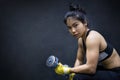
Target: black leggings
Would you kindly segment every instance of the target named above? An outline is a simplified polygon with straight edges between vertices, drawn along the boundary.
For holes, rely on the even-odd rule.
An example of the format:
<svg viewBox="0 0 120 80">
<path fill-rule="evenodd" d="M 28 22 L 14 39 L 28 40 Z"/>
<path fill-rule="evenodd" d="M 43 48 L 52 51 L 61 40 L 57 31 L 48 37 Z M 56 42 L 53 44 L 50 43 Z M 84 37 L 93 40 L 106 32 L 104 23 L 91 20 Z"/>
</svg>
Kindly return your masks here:
<svg viewBox="0 0 120 80">
<path fill-rule="evenodd" d="M 118 68 L 111 69 L 109 70 L 101 68 L 97 69 L 96 73 L 94 75 L 84 74 L 77 74 L 75 75 L 73 80 L 120 80 L 120 67 Z"/>
</svg>

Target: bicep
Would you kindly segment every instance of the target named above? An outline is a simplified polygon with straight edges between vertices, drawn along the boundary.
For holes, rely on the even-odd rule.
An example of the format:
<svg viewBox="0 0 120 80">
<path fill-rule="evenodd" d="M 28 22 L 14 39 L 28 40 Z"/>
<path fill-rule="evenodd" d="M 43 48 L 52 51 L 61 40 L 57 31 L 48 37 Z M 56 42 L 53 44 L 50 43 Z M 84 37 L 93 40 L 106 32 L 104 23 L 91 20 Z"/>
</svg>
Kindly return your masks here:
<svg viewBox="0 0 120 80">
<path fill-rule="evenodd" d="M 89 40 L 89 42 L 87 44 L 86 57 L 87 61 L 86 64 L 87 64 L 93 68 L 96 68 L 98 62 L 99 52 L 99 41 L 93 40 Z"/>
</svg>

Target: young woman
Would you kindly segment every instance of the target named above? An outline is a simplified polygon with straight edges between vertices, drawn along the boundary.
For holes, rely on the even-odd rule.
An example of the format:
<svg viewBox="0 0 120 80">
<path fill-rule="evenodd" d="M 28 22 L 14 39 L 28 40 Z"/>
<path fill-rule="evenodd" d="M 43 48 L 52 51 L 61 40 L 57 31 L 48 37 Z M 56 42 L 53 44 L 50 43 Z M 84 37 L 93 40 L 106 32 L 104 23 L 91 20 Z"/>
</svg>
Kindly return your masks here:
<svg viewBox="0 0 120 80">
<path fill-rule="evenodd" d="M 72 5 L 74 6 L 70 6 L 70 11 L 69 11 L 65 14 L 65 18 L 64 21 L 66 25 L 67 26 L 69 31 L 72 35 L 78 39 L 78 48 L 77 55 L 74 67 L 70 68 L 66 68 L 62 67 L 63 71 L 64 74 L 65 72 L 70 73 L 74 73 L 76 74 L 73 79 L 74 80 L 108 80 L 119 80 L 120 78 L 120 58 L 118 54 L 118 53 L 114 47 L 110 45 L 100 33 L 94 30 L 89 29 L 89 26 L 87 20 L 85 11 L 78 6 L 80 5 Z M 62 73 L 60 73 L 61 70 L 59 66 L 58 66 L 55 71 L 57 72 L 55 73 L 62 74 Z M 100 64 L 102 67 L 101 69 L 99 66 Z"/>
</svg>

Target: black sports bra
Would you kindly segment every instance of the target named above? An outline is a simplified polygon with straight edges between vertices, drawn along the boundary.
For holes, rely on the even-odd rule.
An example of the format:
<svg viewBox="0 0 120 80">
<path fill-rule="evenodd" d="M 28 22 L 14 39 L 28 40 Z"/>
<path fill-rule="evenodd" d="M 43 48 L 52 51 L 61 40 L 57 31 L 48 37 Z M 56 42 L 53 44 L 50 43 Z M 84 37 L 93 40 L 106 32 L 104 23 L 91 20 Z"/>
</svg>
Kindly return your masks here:
<svg viewBox="0 0 120 80">
<path fill-rule="evenodd" d="M 113 49 L 112 44 L 111 46 L 108 42 L 107 44 L 107 48 L 106 46 L 105 50 L 101 51 L 100 52 L 98 61 L 101 62 L 108 58 L 112 55 Z M 83 40 L 82 39 L 83 44 L 83 48 L 84 48 L 86 54 L 86 46 Z M 88 36 L 91 30 L 88 30 L 87 35 L 86 33 L 86 38 Z"/>
</svg>

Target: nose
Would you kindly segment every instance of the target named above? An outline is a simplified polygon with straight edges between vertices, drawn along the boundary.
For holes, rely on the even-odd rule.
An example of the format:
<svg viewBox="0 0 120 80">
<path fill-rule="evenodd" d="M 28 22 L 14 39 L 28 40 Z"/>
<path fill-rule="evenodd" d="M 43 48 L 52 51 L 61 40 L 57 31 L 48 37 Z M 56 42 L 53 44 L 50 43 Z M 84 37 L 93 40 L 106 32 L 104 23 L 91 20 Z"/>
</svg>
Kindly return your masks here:
<svg viewBox="0 0 120 80">
<path fill-rule="evenodd" d="M 76 31 L 75 27 L 74 29 L 73 27 L 71 30 L 72 33 L 75 33 Z"/>
</svg>

